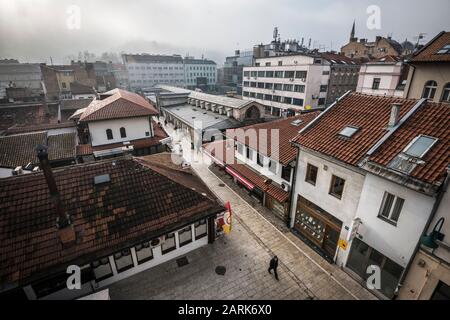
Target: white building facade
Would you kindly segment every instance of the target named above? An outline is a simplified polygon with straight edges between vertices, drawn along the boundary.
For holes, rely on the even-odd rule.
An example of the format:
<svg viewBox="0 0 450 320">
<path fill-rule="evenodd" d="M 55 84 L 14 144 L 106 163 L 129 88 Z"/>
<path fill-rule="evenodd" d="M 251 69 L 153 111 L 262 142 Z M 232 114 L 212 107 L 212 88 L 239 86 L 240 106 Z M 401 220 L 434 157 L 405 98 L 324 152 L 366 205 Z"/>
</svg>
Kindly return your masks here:
<svg viewBox="0 0 450 320">
<path fill-rule="evenodd" d="M 263 104 L 267 107 L 267 111 L 274 115 L 278 116 L 282 115 L 282 111 L 287 112 L 288 108 L 292 112 L 317 108 L 325 107 L 328 88 L 327 88 L 330 75 L 330 63 L 326 60 L 312 55 L 291 55 L 262 58 L 255 60 L 254 66 L 244 68 L 243 85 L 243 99 L 250 99 L 255 100 Z"/>
<path fill-rule="evenodd" d="M 185 87 L 189 89 L 195 89 L 198 87 L 210 90 L 214 89 L 216 85 L 217 81 L 217 67 L 215 62 L 211 60 L 203 59 L 195 59 L 190 57 L 186 57 L 183 61 L 184 65 L 185 83 Z"/>
</svg>

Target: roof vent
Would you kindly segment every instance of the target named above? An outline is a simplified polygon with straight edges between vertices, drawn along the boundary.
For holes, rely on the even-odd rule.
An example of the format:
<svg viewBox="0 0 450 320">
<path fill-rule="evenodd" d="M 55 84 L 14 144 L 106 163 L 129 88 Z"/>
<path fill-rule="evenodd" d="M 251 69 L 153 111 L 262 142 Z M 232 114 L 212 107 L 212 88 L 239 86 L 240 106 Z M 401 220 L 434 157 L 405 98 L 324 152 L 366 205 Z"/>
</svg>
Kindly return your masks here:
<svg viewBox="0 0 450 320">
<path fill-rule="evenodd" d="M 298 119 L 291 122 L 291 124 L 295 126 L 300 126 L 300 125 L 303 121 L 300 119 Z"/>
<path fill-rule="evenodd" d="M 391 112 L 388 126 L 391 127 L 393 127 L 397 125 L 399 120 L 400 106 L 402 105 L 399 103 L 393 103 L 391 106 Z"/>
<path fill-rule="evenodd" d="M 100 185 L 105 183 L 109 183 L 110 181 L 110 176 L 109 174 L 105 174 L 103 175 L 95 176 L 94 179 L 94 185 Z"/>
</svg>

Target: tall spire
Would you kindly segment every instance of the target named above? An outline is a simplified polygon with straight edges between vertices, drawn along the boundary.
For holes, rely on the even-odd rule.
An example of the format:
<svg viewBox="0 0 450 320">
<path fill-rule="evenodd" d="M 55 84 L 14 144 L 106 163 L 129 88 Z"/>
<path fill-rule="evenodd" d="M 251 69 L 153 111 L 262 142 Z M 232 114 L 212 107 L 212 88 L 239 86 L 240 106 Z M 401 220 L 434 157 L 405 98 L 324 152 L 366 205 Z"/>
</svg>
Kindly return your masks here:
<svg viewBox="0 0 450 320">
<path fill-rule="evenodd" d="M 354 41 L 352 40 L 355 39 L 355 20 L 354 20 L 350 36 L 350 41 Z"/>
</svg>

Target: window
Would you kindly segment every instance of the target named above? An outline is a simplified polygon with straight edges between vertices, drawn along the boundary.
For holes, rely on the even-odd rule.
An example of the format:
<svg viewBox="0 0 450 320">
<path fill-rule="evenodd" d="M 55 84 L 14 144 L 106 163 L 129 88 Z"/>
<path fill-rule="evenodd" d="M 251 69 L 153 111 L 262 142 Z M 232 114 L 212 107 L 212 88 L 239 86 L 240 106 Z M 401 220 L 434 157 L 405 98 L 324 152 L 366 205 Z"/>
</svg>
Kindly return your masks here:
<svg viewBox="0 0 450 320">
<path fill-rule="evenodd" d="M 296 71 L 295 74 L 295 78 L 300 79 L 306 79 L 307 75 L 307 71 Z"/>
<path fill-rule="evenodd" d="M 404 202 L 404 199 L 395 196 L 385 191 L 378 216 L 391 222 L 396 225 Z"/>
<path fill-rule="evenodd" d="M 62 82 L 62 88 L 66 89 L 67 87 L 65 82 Z"/>
<path fill-rule="evenodd" d="M 444 86 L 443 91 L 442 97 L 441 101 L 444 102 L 450 102 L 450 83 L 448 83 Z"/>
<path fill-rule="evenodd" d="M 264 166 L 264 156 L 258 153 L 257 156 L 257 164 L 262 167 Z"/>
<path fill-rule="evenodd" d="M 405 148 L 404 153 L 411 157 L 422 158 L 435 143 L 436 143 L 437 139 L 432 137 L 421 135 L 417 137 Z"/>
<path fill-rule="evenodd" d="M 249 76 L 249 71 L 244 71 L 244 76 L 247 77 Z"/>
<path fill-rule="evenodd" d="M 141 244 L 136 246 L 135 247 L 136 256 L 138 264 L 141 264 L 153 259 L 153 253 L 150 242 L 145 242 Z"/>
<path fill-rule="evenodd" d="M 150 136 L 150 132 L 146 131 L 148 132 L 145 132 L 145 136 Z"/>
<path fill-rule="evenodd" d="M 305 91 L 305 85 L 295 85 L 294 87 L 294 91 L 297 92 L 304 93 Z"/>
<path fill-rule="evenodd" d="M 237 150 L 239 154 L 243 155 L 243 145 L 241 143 L 237 143 Z"/>
<path fill-rule="evenodd" d="M 288 104 L 292 104 L 292 98 L 290 97 L 284 97 L 284 103 Z"/>
<path fill-rule="evenodd" d="M 264 100 L 271 101 L 272 99 L 272 95 L 265 94 L 264 96 Z"/>
<path fill-rule="evenodd" d="M 195 228 L 195 239 L 197 240 L 207 235 L 207 220 L 205 219 L 201 219 L 203 220 L 198 221 L 194 224 Z"/>
<path fill-rule="evenodd" d="M 283 78 L 283 76 L 284 72 L 282 71 L 275 71 L 275 78 Z"/>
<path fill-rule="evenodd" d="M 263 94 L 261 93 L 257 93 L 256 96 L 257 99 L 263 99 Z"/>
<path fill-rule="evenodd" d="M 321 85 L 320 88 L 320 92 L 327 92 L 327 90 L 328 86 L 326 85 Z"/>
<path fill-rule="evenodd" d="M 310 183 L 314 185 L 316 184 L 318 171 L 318 167 L 315 166 L 308 163 L 307 165 L 305 181 Z"/>
<path fill-rule="evenodd" d="M 282 66 L 283 62 L 282 61 L 278 61 L 278 66 Z"/>
<path fill-rule="evenodd" d="M 340 199 L 342 198 L 343 191 L 345 183 L 345 180 L 341 178 L 334 175 L 332 175 L 331 183 L 330 188 L 329 194 L 330 194 Z"/>
<path fill-rule="evenodd" d="M 95 278 L 98 282 L 112 276 L 113 275 L 111 266 L 108 257 L 106 257 L 99 260 L 92 262 L 92 270 L 93 268 Z"/>
<path fill-rule="evenodd" d="M 318 103 L 319 106 L 325 105 L 325 98 L 319 98 Z"/>
<path fill-rule="evenodd" d="M 256 77 L 257 75 L 257 71 L 251 71 L 251 77 Z"/>
<path fill-rule="evenodd" d="M 108 140 L 112 140 L 113 138 L 113 134 L 111 129 L 107 129 L 106 132 L 107 138 Z"/>
<path fill-rule="evenodd" d="M 259 67 L 260 65 L 259 61 L 258 63 L 257 61 L 255 64 L 256 67 Z"/>
<path fill-rule="evenodd" d="M 249 148 L 247 146 L 246 153 L 246 157 L 251 160 L 253 156 L 253 151 Z"/>
<path fill-rule="evenodd" d="M 291 174 L 292 168 L 289 166 L 282 166 L 282 170 L 281 175 L 282 179 L 289 182 L 291 181 Z"/>
<path fill-rule="evenodd" d="M 265 71 L 258 71 L 258 77 L 265 77 Z"/>
<path fill-rule="evenodd" d="M 281 97 L 279 96 L 273 95 L 273 97 L 272 101 L 276 102 L 280 102 L 281 101 Z"/>
<path fill-rule="evenodd" d="M 170 233 L 170 234 L 165 235 L 165 240 L 162 244 L 161 246 L 162 254 L 165 254 L 172 251 L 176 249 L 175 235 L 174 233 Z"/>
<path fill-rule="evenodd" d="M 422 98 L 431 99 L 433 99 L 437 88 L 437 82 L 432 80 L 425 82 L 424 90 L 423 93 Z"/>
<path fill-rule="evenodd" d="M 437 54 L 449 54 L 450 52 L 450 44 L 445 44 L 447 45 L 444 45 L 441 49 L 437 51 Z"/>
<path fill-rule="evenodd" d="M 130 248 L 122 251 L 121 251 L 114 254 L 114 258 L 117 270 L 119 273 L 134 267 Z"/>
<path fill-rule="evenodd" d="M 260 88 L 264 88 L 265 83 L 259 82 L 258 81 L 257 87 Z"/>
<path fill-rule="evenodd" d="M 126 138 L 126 131 L 124 127 L 122 127 L 121 126 L 120 131 L 121 138 Z"/>
<path fill-rule="evenodd" d="M 277 90 L 282 90 L 282 87 L 283 85 L 279 83 L 275 83 L 274 85 L 274 89 Z"/>
<path fill-rule="evenodd" d="M 303 101 L 303 99 L 293 98 L 293 104 L 299 106 L 303 106 L 304 99 Z"/>
<path fill-rule="evenodd" d="M 266 61 L 265 66 L 271 66 L 271 62 L 267 62 Z"/>
<path fill-rule="evenodd" d="M 339 135 L 344 137 L 349 138 L 353 136 L 359 129 L 358 127 L 351 126 L 347 126 L 339 132 Z"/>
<path fill-rule="evenodd" d="M 284 84 L 283 86 L 283 90 L 286 91 L 293 91 L 293 85 L 291 84 Z"/>
<path fill-rule="evenodd" d="M 243 84 L 244 87 L 248 87 L 249 86 L 249 82 L 248 81 L 244 81 Z"/>
<path fill-rule="evenodd" d="M 192 230 L 191 226 L 188 226 L 178 232 L 179 237 L 179 241 L 180 247 L 192 242 Z"/>
<path fill-rule="evenodd" d="M 266 71 L 266 78 L 273 78 L 274 76 L 274 72 L 272 71 Z"/>
<path fill-rule="evenodd" d="M 372 85 L 372 89 L 376 90 L 379 89 L 381 79 L 379 78 L 374 78 L 373 81 Z"/>
<path fill-rule="evenodd" d="M 285 73 L 284 77 L 287 78 L 294 78 L 295 74 L 295 71 L 285 71 Z"/>
<path fill-rule="evenodd" d="M 257 85 L 257 83 L 255 82 L 250 82 L 250 87 L 256 87 Z"/>
<path fill-rule="evenodd" d="M 268 163 L 269 171 L 272 172 L 274 174 L 276 174 L 277 170 L 277 163 L 275 161 L 271 160 L 269 160 L 269 165 Z"/>
</svg>

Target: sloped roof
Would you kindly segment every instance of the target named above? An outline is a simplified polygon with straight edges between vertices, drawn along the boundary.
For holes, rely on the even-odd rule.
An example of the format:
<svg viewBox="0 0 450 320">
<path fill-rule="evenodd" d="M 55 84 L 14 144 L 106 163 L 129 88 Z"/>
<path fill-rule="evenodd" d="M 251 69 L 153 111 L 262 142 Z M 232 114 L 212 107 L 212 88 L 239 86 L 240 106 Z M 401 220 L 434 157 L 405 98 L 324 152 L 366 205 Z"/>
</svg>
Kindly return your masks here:
<svg viewBox="0 0 450 320">
<path fill-rule="evenodd" d="M 413 139 L 420 135 L 430 136 L 439 139 L 426 154 L 422 159 L 425 163 L 417 165 L 413 171 L 408 175 L 427 183 L 436 184 L 442 182 L 445 176 L 446 168 L 450 163 L 450 104 L 428 102 L 418 110 L 398 129 L 383 143 L 369 159 L 370 161 L 386 167 L 398 154 L 402 152 Z"/>
<path fill-rule="evenodd" d="M 364 157 L 369 149 L 384 136 L 388 129 L 388 125 L 391 111 L 391 107 L 393 103 L 401 103 L 400 112 L 400 117 L 403 117 L 419 101 L 412 99 L 407 99 L 391 97 L 374 96 L 358 93 L 351 93 L 338 102 L 337 105 L 330 107 L 312 122 L 308 128 L 293 139 L 294 143 L 300 145 L 305 148 L 312 150 L 354 166 Z M 343 137 L 338 134 L 347 126 L 353 126 L 359 128 L 357 132 L 350 138 Z"/>
<path fill-rule="evenodd" d="M 137 94 L 119 89 L 115 89 L 101 95 L 110 95 L 102 100 L 93 100 L 80 117 L 81 122 L 115 119 L 134 117 L 156 115 L 158 114 L 157 110 L 144 98 Z"/>
<path fill-rule="evenodd" d="M 444 54 L 438 54 L 436 53 L 446 45 L 450 45 L 450 32 L 441 31 L 434 39 L 429 42 L 420 50 L 413 55 L 412 62 L 450 62 L 450 53 Z"/>
<path fill-rule="evenodd" d="M 56 169 L 53 172 L 64 208 L 71 217 L 77 240 L 73 246 L 64 249 L 58 237 L 56 223 L 56 212 L 52 204 L 46 182 L 42 172 L 3 179 L 0 185 L 0 253 L 0 267 L 1 281 L 23 284 L 51 273 L 65 271 L 67 266 L 72 264 L 83 265 L 142 242 L 147 241 L 200 219 L 226 210 L 216 199 L 213 200 L 161 174 L 131 158 L 117 158 Z M 109 174 L 110 182 L 100 185 L 94 185 L 94 176 Z M 198 179 L 195 175 L 191 179 Z"/>
<path fill-rule="evenodd" d="M 276 155 L 271 150 L 276 146 L 272 146 L 272 133 L 279 135 L 278 161 L 283 165 L 287 165 L 296 158 L 297 150 L 289 141 L 296 137 L 300 130 L 321 113 L 318 111 L 314 111 L 296 116 L 248 126 L 237 129 L 231 129 L 226 132 L 227 137 L 232 138 L 236 135 L 235 139 L 266 156 L 270 157 Z M 253 129 L 256 134 L 256 139 L 251 139 Z M 293 121 L 300 121 L 299 125 L 294 125 Z M 243 132 L 247 133 L 245 135 L 239 134 Z"/>
<path fill-rule="evenodd" d="M 77 82 L 74 82 L 70 84 L 70 89 L 71 93 L 76 95 L 79 94 L 95 94 L 95 90 L 91 87 Z"/>
</svg>

